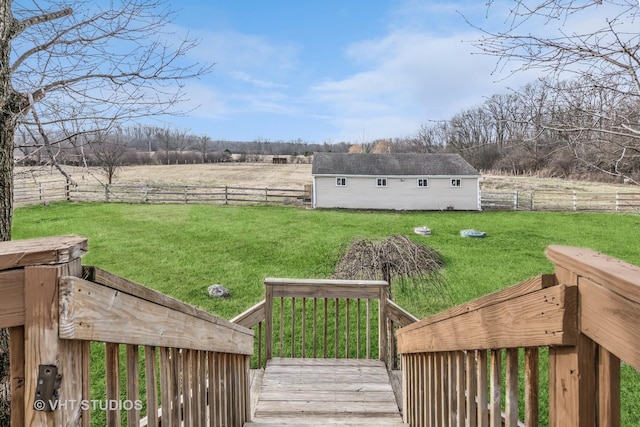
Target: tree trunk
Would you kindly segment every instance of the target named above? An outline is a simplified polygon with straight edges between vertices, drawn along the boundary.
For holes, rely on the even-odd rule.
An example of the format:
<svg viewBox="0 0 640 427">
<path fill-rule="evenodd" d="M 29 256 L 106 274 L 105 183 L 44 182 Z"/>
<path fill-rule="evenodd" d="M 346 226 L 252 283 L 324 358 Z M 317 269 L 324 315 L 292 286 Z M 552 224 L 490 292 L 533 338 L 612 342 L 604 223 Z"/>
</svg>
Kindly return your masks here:
<svg viewBox="0 0 640 427">
<path fill-rule="evenodd" d="M 11 240 L 11 231 L 13 206 L 13 139 L 14 119 L 1 108 L 0 119 L 0 241 L 6 241 Z M 10 401 L 9 354 L 9 338 L 7 329 L 0 329 L 0 426 L 8 426 L 10 422 Z"/>
<path fill-rule="evenodd" d="M 9 355 L 9 338 L 7 329 L 0 329 L 0 426 L 10 426 L 10 398 Z"/>
<path fill-rule="evenodd" d="M 18 99 L 11 86 L 10 63 L 11 40 L 13 36 L 15 22 L 11 10 L 11 0 L 0 0 L 0 241 L 7 241 L 11 239 L 11 231 L 13 207 L 13 166 L 14 134 L 16 119 L 16 103 Z M 7 329 L 0 329 L 0 426 L 8 426 L 10 422 L 9 335 Z"/>
<path fill-rule="evenodd" d="M 13 153 L 14 146 L 13 141 L 15 125 L 14 121 L 15 119 L 12 115 L 2 112 L 0 115 L 0 241 L 6 241 L 11 240 L 12 217 L 13 211 L 13 168 L 14 166 Z"/>
<path fill-rule="evenodd" d="M 11 69 L 10 65 L 11 41 L 16 30 L 16 22 L 11 11 L 12 0 L 0 0 L 0 241 L 7 241 L 11 239 L 11 234 L 13 195 L 13 165 L 14 137 L 16 121 L 21 109 L 20 98 L 11 85 Z"/>
</svg>

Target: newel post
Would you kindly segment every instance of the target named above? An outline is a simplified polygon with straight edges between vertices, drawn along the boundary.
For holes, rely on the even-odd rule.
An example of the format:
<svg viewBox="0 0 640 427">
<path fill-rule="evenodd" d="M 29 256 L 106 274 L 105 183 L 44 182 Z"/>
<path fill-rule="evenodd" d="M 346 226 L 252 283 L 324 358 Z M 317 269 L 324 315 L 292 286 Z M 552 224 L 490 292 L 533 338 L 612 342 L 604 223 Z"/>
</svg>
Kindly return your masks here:
<svg viewBox="0 0 640 427">
<path fill-rule="evenodd" d="M 549 425 L 553 427 L 575 427 L 596 426 L 597 379 L 596 366 L 597 362 L 596 351 L 596 344 L 578 329 L 578 333 L 575 346 L 557 347 L 549 347 Z M 579 276 L 574 272 L 560 266 L 556 264 L 555 273 L 558 284 L 571 285 L 578 285 Z M 578 322 L 578 310 L 576 312 L 574 321 Z"/>
<path fill-rule="evenodd" d="M 61 237 L 57 238 L 37 239 L 17 242 L 15 253 L 31 263 L 24 265 L 24 293 L 25 311 L 24 336 L 24 426 L 89 426 L 89 414 L 82 412 L 80 402 L 89 396 L 88 391 L 89 385 L 88 380 L 89 344 L 84 342 L 59 339 L 59 311 L 58 284 L 60 276 L 82 276 L 82 267 L 80 258 L 86 251 L 86 239 L 77 237 Z M 45 372 L 56 373 L 60 376 L 57 400 L 46 397 L 46 403 L 36 398 L 41 366 Z M 43 411 L 43 405 L 53 406 L 50 412 Z"/>
</svg>

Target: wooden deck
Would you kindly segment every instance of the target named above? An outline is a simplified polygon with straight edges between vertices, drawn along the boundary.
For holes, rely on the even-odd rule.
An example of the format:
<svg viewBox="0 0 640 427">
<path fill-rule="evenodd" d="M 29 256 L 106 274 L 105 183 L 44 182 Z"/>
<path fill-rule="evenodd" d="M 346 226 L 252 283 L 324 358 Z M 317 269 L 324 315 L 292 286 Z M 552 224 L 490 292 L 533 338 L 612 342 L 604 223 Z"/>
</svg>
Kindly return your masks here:
<svg viewBox="0 0 640 427">
<path fill-rule="evenodd" d="M 276 358 L 268 361 L 259 390 L 252 423 L 244 424 L 251 427 L 296 426 L 368 426 L 375 427 L 390 426 L 394 427 L 407 426 L 403 423 L 385 364 L 380 360 L 360 359 L 302 359 Z"/>
</svg>

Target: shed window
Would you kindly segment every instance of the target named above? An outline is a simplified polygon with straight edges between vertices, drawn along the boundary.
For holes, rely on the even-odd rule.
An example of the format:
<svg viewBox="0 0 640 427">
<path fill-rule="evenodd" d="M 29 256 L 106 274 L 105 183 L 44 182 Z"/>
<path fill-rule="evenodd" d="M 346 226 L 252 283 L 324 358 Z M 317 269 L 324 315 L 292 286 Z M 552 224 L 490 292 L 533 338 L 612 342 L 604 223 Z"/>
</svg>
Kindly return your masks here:
<svg viewBox="0 0 640 427">
<path fill-rule="evenodd" d="M 336 180 L 336 186 L 346 186 L 346 177 L 337 177 Z"/>
<path fill-rule="evenodd" d="M 417 181 L 417 186 L 420 187 L 428 187 L 428 179 L 426 178 L 419 178 Z"/>
<path fill-rule="evenodd" d="M 387 185 L 387 178 L 377 178 L 376 183 L 377 181 L 377 187 L 386 187 Z"/>
<path fill-rule="evenodd" d="M 461 179 L 456 178 L 452 178 L 454 179 L 451 179 L 451 187 L 461 187 Z"/>
</svg>

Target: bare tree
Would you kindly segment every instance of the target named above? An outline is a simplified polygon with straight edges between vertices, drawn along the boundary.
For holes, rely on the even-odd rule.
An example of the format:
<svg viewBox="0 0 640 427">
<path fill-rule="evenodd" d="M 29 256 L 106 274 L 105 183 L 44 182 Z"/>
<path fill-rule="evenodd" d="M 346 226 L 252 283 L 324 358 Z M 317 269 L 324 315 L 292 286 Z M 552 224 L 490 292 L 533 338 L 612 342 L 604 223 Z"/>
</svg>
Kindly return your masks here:
<svg viewBox="0 0 640 427">
<path fill-rule="evenodd" d="M 207 159 L 207 155 L 210 149 L 211 139 L 208 135 L 203 135 L 196 139 L 196 145 L 202 157 L 202 163 L 206 163 Z"/>
<path fill-rule="evenodd" d="M 125 0 L 96 4 L 90 1 L 75 0 L 71 9 L 70 2 L 61 0 L 0 0 L 0 240 L 10 240 L 13 208 L 13 183 L 15 132 L 20 126 L 32 135 L 37 135 L 48 153 L 53 153 L 53 144 L 65 142 L 49 137 L 61 130 L 60 124 L 68 119 L 98 121 L 102 121 L 106 130 L 113 122 L 167 112 L 183 98 L 182 86 L 185 79 L 208 72 L 208 66 L 191 65 L 185 62 L 184 56 L 197 42 L 186 39 L 182 41 L 167 29 L 173 14 L 161 0 Z M 7 354 L 7 349 L 0 346 L 0 358 Z M 0 369 L 0 379 L 7 377 L 5 372 Z M 4 419 L 0 419 L 0 425 L 7 425 Z"/>
<path fill-rule="evenodd" d="M 640 170 L 631 168 L 640 153 L 640 128 L 635 113 L 640 102 L 640 36 L 637 30 L 637 23 L 640 18 L 640 9 L 637 0 L 590 0 L 582 2 L 575 0 L 517 0 L 512 7 L 506 27 L 501 30 L 481 29 L 485 34 L 476 44 L 482 51 L 498 58 L 497 67 L 502 68 L 509 63 L 516 63 L 515 71 L 541 69 L 548 78 L 548 85 L 558 101 L 564 97 L 563 114 L 539 122 L 541 126 L 564 134 L 566 142 L 579 160 L 593 169 L 615 176 L 631 179 Z M 611 108 L 610 104 L 598 100 L 617 98 L 624 104 L 635 108 Z M 575 79 L 579 85 L 572 85 L 568 100 L 566 80 Z M 494 0 L 489 1 L 489 14 L 493 12 Z M 577 94 L 585 98 L 577 103 Z M 609 160 L 607 164 L 602 163 L 603 157 Z M 580 24 L 590 22 L 588 27 Z M 594 157 L 594 151 L 600 149 Z"/>
<path fill-rule="evenodd" d="M 107 179 L 107 184 L 112 184 L 115 176 L 119 168 L 123 166 L 128 148 L 125 142 L 121 129 L 117 129 L 116 132 L 106 135 L 102 132 L 96 132 L 93 137 L 90 144 L 92 154 L 95 159 L 96 164 L 102 169 Z"/>
</svg>

